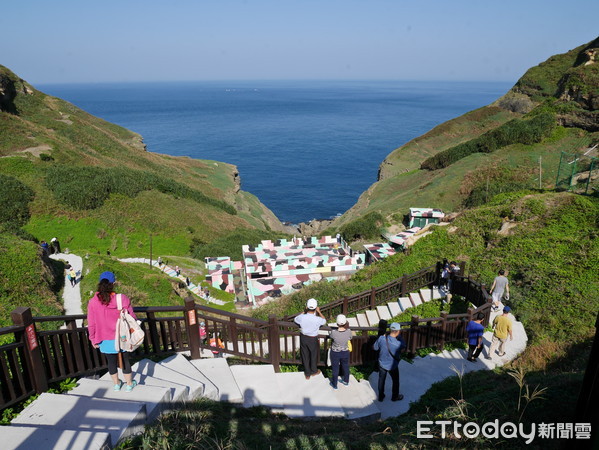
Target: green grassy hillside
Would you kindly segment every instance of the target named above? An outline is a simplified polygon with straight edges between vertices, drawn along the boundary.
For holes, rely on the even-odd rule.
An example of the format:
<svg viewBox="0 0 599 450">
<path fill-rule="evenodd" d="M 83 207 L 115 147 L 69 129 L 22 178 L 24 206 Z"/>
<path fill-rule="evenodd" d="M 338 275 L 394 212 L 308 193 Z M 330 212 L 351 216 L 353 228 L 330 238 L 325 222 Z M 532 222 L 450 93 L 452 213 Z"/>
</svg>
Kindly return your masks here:
<svg viewBox="0 0 599 450">
<path fill-rule="evenodd" d="M 564 54 L 554 56 L 527 71 L 511 90 L 491 105 L 479 109 L 444 123 L 392 152 L 381 164 L 378 181 L 365 191 L 354 206 L 332 224 L 336 229 L 370 212 L 378 212 L 386 218 L 387 224 L 399 224 L 410 207 L 432 207 L 452 211 L 458 211 L 473 204 L 480 204 L 481 200 L 472 201 L 484 190 L 487 199 L 497 193 L 525 189 L 554 188 L 561 151 L 580 153 L 599 142 L 599 62 L 586 66 L 585 50 L 599 47 L 599 38 Z M 539 183 L 539 167 L 543 173 Z"/>
<path fill-rule="evenodd" d="M 63 313 L 61 295 L 64 265 L 42 257 L 38 242 L 58 237 L 63 249 L 82 256 L 89 255 L 84 264 L 83 297 L 94 288 L 98 269 L 107 267 L 118 271 L 122 289 L 131 295 L 136 305 L 157 305 L 182 304 L 182 299 L 176 295 L 172 281 L 157 271 L 144 266 L 119 264 L 114 258 L 131 257 L 150 257 L 150 239 L 154 258 L 160 255 L 183 266 L 194 282 L 199 283 L 204 277 L 202 261 L 184 259 L 201 243 L 208 243 L 234 233 L 250 233 L 258 239 L 282 228 L 281 223 L 255 196 L 240 190 L 239 174 L 234 166 L 220 162 L 168 156 L 147 151 L 141 137 L 137 134 L 93 116 L 65 101 L 42 93 L 5 67 L 0 66 L 0 217 L 0 326 L 9 325 L 11 311 L 17 306 L 31 306 L 35 315 L 55 315 Z"/>
<path fill-rule="evenodd" d="M 104 252 L 108 250 L 119 256 L 145 255 L 149 253 L 149 234 L 153 233 L 160 252 L 171 255 L 186 255 L 193 239 L 207 241 L 239 228 L 280 229 L 281 225 L 274 215 L 253 196 L 239 190 L 239 177 L 235 166 L 220 162 L 169 156 L 148 152 L 139 135 L 95 117 L 60 99 L 43 94 L 0 65 L 0 83 L 2 90 L 0 105 L 0 174 L 16 177 L 35 193 L 29 208 L 31 219 L 25 228 L 38 239 L 48 239 L 56 235 L 73 252 Z"/>
</svg>

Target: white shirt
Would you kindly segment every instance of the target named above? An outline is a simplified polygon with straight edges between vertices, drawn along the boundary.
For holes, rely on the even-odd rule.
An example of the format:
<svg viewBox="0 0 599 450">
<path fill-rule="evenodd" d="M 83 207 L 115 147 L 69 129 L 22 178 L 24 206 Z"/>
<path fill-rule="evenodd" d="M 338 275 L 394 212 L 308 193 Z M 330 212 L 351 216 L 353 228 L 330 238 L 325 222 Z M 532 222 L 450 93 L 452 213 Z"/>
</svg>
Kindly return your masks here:
<svg viewBox="0 0 599 450">
<path fill-rule="evenodd" d="M 321 326 L 326 324 L 326 320 L 320 317 L 315 314 L 304 313 L 295 317 L 294 322 L 299 325 L 301 329 L 301 333 L 307 336 L 316 337 Z"/>
</svg>

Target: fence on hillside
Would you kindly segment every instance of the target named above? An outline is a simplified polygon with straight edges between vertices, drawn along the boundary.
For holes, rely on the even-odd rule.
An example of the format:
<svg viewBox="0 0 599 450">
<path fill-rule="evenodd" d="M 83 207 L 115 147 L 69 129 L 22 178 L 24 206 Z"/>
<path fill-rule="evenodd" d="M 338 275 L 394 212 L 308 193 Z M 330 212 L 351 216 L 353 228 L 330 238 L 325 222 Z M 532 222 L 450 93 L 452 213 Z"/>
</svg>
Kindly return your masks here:
<svg viewBox="0 0 599 450">
<path fill-rule="evenodd" d="M 209 336 L 217 332 L 226 347 L 221 352 L 252 361 L 273 364 L 277 372 L 281 364 L 300 364 L 298 327 L 291 321 L 278 319 L 273 315 L 266 321 L 195 304 L 192 298 L 188 298 L 183 306 L 163 307 L 139 307 L 134 309 L 145 333 L 144 343 L 135 353 L 136 358 L 188 351 L 193 359 L 201 357 L 201 352 L 215 349 L 200 339 L 199 324 L 204 321 Z M 91 375 L 108 367 L 103 355 L 90 344 L 87 327 L 76 324 L 86 319 L 85 315 L 33 317 L 30 308 L 19 307 L 10 314 L 14 325 L 0 329 L 0 335 L 13 335 L 14 342 L 0 346 L 0 410 L 13 405 L 33 394 L 47 391 L 50 384 L 69 378 Z M 403 336 L 412 355 L 419 349 L 433 347 L 441 348 L 448 342 L 466 339 L 465 325 L 478 312 L 484 312 L 486 326 L 490 313 L 490 298 L 484 286 L 466 277 L 454 277 L 451 292 L 463 296 L 475 306 L 462 315 L 442 313 L 440 317 L 422 319 L 412 315 L 411 322 L 402 322 Z M 428 268 L 370 291 L 366 304 L 362 293 L 321 307 L 332 318 L 340 311 L 347 313 L 355 312 L 358 304 L 370 308 L 406 293 L 406 287 L 413 289 L 426 281 L 432 283 L 439 280 L 429 275 L 432 271 Z M 384 330 L 384 324 L 380 327 L 365 327 L 351 328 L 354 333 L 350 365 L 360 365 L 377 359 L 371 344 Z M 56 323 L 56 328 L 51 330 L 37 330 L 35 325 L 47 322 Z M 323 354 L 328 350 L 329 340 L 322 336 L 320 343 Z"/>
</svg>

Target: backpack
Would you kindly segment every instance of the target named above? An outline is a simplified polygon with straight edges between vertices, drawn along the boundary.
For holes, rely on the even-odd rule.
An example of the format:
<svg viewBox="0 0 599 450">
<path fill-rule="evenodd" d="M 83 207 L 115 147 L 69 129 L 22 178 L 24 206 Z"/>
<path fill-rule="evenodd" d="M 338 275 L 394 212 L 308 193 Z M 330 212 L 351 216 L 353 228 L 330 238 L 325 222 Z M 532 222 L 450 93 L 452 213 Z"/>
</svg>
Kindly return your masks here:
<svg viewBox="0 0 599 450">
<path fill-rule="evenodd" d="M 122 351 L 133 352 L 143 343 L 145 334 L 138 323 L 122 305 L 122 294 L 116 294 L 117 308 L 120 312 L 116 325 L 115 336 L 115 349 L 118 351 Z"/>
</svg>

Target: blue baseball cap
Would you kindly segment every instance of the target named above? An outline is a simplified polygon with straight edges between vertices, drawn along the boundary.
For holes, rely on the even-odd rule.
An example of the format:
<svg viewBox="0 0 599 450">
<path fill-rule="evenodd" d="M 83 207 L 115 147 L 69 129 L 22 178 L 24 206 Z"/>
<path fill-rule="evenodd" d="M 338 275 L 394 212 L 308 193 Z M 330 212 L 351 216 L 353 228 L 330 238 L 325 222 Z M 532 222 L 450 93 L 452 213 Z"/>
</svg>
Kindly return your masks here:
<svg viewBox="0 0 599 450">
<path fill-rule="evenodd" d="M 99 281 L 101 281 L 104 279 L 108 280 L 110 283 L 114 283 L 115 281 L 115 277 L 114 273 L 109 271 L 106 271 L 102 273 L 99 278 Z"/>
<path fill-rule="evenodd" d="M 503 312 L 505 313 L 509 313 L 511 310 L 512 309 L 508 306 L 506 306 L 503 308 Z"/>
<path fill-rule="evenodd" d="M 389 326 L 390 330 L 395 331 L 397 331 L 401 329 L 400 323 L 394 322 Z"/>
</svg>

